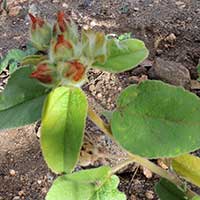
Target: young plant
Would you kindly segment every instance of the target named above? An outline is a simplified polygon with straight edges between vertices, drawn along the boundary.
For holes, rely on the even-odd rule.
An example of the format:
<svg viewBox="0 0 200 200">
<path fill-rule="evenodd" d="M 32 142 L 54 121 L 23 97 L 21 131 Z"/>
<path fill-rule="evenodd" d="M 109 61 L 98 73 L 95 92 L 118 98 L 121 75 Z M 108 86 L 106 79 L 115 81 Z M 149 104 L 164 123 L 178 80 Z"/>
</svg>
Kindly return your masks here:
<svg viewBox="0 0 200 200">
<path fill-rule="evenodd" d="M 51 25 L 41 18 L 29 14 L 32 22 L 31 31 L 31 43 L 37 51 L 25 57 L 20 57 L 20 66 L 11 76 L 5 89 L 0 95 L 0 129 L 13 128 L 29 124 L 41 119 L 41 146 L 44 158 L 49 168 L 59 175 L 46 196 L 46 200 L 66 200 L 126 200 L 125 195 L 117 190 L 119 179 L 114 174 L 120 169 L 133 162 L 139 163 L 162 177 L 161 181 L 156 186 L 156 191 L 161 200 L 182 199 L 199 200 L 199 196 L 187 187 L 186 182 L 182 182 L 177 175 L 181 176 L 196 185 L 200 187 L 200 159 L 188 153 L 200 148 L 200 101 L 198 97 L 182 88 L 169 85 L 159 81 L 144 81 L 137 85 L 132 85 L 122 91 L 117 100 L 117 107 L 112 113 L 110 124 L 105 124 L 88 104 L 86 96 L 81 87 L 87 80 L 87 72 L 89 68 L 96 68 L 115 73 L 122 72 L 134 68 L 148 56 L 148 51 L 142 41 L 130 38 L 119 39 L 107 37 L 104 33 L 83 29 L 80 36 L 77 26 L 70 17 L 66 18 L 63 12 L 59 12 L 55 23 Z M 129 155 L 128 159 L 114 168 L 102 166 L 98 168 L 73 172 L 78 160 L 83 139 L 86 120 L 87 115 L 106 134 L 123 148 Z M 170 164 L 169 171 L 164 170 L 147 159 L 166 158 Z"/>
</svg>

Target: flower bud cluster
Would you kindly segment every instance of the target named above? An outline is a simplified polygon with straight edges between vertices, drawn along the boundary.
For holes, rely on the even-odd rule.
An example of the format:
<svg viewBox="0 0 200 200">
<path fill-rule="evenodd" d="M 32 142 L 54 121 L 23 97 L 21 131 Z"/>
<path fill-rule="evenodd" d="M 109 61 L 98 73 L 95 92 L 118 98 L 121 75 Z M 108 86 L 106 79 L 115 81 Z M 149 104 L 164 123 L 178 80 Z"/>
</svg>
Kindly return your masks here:
<svg viewBox="0 0 200 200">
<path fill-rule="evenodd" d="M 48 84 L 53 86 L 58 85 L 82 85 L 86 80 L 86 76 L 87 70 L 93 63 L 98 62 L 104 63 L 107 58 L 107 41 L 104 33 L 98 32 L 97 33 L 90 30 L 87 31 L 83 30 L 81 36 L 79 34 L 78 29 L 76 25 L 71 18 L 66 18 L 64 12 L 58 12 L 57 16 L 57 20 L 52 26 L 42 19 L 29 14 L 32 23 L 31 28 L 31 41 L 35 48 L 44 54 L 48 54 L 48 60 L 42 62 L 37 65 L 35 71 L 31 75 L 31 77 L 36 79 L 45 84 Z"/>
</svg>

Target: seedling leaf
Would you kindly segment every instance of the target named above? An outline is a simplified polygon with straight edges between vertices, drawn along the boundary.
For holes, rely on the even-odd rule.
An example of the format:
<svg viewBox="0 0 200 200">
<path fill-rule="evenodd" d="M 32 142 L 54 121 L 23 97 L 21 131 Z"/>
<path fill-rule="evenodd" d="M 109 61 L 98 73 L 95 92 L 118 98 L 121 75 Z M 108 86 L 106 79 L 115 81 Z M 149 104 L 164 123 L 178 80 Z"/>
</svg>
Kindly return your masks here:
<svg viewBox="0 0 200 200">
<path fill-rule="evenodd" d="M 109 167 L 101 167 L 96 169 L 84 170 L 71 174 L 59 177 L 54 182 L 46 197 L 46 200 L 53 200 L 57 199 L 62 200 L 66 200 L 66 198 L 69 200 L 124 200 L 126 199 L 125 195 L 117 190 L 117 187 L 119 183 L 119 180 L 117 176 L 111 176 Z"/>
</svg>

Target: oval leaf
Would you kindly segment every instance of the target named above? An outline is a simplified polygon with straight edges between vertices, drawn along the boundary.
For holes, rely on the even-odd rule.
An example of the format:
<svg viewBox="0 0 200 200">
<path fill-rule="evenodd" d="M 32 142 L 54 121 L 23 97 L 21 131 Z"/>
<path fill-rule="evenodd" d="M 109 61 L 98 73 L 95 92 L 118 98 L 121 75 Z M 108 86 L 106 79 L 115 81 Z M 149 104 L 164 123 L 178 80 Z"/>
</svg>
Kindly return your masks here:
<svg viewBox="0 0 200 200">
<path fill-rule="evenodd" d="M 121 72 L 132 69 L 133 68 L 137 66 L 143 61 L 147 58 L 149 52 L 142 41 L 137 39 L 129 39 L 120 41 L 116 39 L 109 39 L 108 42 L 107 46 L 108 52 L 108 57 L 105 63 L 94 63 L 92 67 L 97 68 L 110 72 L 115 72 L 113 73 Z"/>
<path fill-rule="evenodd" d="M 197 157 L 189 154 L 185 154 L 187 155 L 184 155 L 177 157 L 172 160 L 172 166 L 176 173 L 183 177 L 187 180 L 196 185 L 200 187 L 200 158 Z"/>
<path fill-rule="evenodd" d="M 55 172 L 60 173 L 64 172 L 68 173 L 72 171 L 77 161 L 79 156 L 79 152 L 82 144 L 83 136 L 83 131 L 84 131 L 87 112 L 87 100 L 85 95 L 80 88 L 75 88 L 59 87 L 51 92 L 47 98 L 45 102 L 44 108 L 42 116 L 41 141 L 42 151 L 45 159 L 49 167 Z"/>
<path fill-rule="evenodd" d="M 20 69 L 13 73 L 11 77 L 8 81 L 8 83 L 4 91 L 0 95 L 0 129 L 4 129 L 13 128 L 26 125 L 34 122 L 40 119 L 41 115 L 42 107 L 46 94 L 49 91 L 45 87 L 41 85 L 34 79 L 29 78 L 32 71 L 32 68 L 25 67 Z"/>
<path fill-rule="evenodd" d="M 188 199 L 183 189 L 179 188 L 174 184 L 165 179 L 161 179 L 159 182 L 159 183 L 156 184 L 155 188 L 156 192 L 158 195 L 160 200 L 184 200 Z"/>
<path fill-rule="evenodd" d="M 148 81 L 143 82 L 137 86 L 135 85 L 129 87 L 122 92 L 117 101 L 117 108 L 113 115 L 111 122 L 111 126 L 113 134 L 117 141 L 126 149 L 131 152 L 148 158 L 169 157 L 174 157 L 198 149 L 200 146 L 200 139 L 199 135 L 200 131 L 200 99 L 192 93 L 188 92 L 183 89 L 166 84 L 160 81 Z"/>
<path fill-rule="evenodd" d="M 56 200 L 54 199 L 64 200 L 68 199 L 69 200 L 124 200 L 126 199 L 125 195 L 117 190 L 117 187 L 119 183 L 119 180 L 117 176 L 113 176 L 109 175 L 111 174 L 109 167 L 99 167 L 101 168 L 86 170 L 82 170 L 82 171 L 67 175 L 59 177 L 54 182 L 46 197 L 46 200 Z"/>
</svg>

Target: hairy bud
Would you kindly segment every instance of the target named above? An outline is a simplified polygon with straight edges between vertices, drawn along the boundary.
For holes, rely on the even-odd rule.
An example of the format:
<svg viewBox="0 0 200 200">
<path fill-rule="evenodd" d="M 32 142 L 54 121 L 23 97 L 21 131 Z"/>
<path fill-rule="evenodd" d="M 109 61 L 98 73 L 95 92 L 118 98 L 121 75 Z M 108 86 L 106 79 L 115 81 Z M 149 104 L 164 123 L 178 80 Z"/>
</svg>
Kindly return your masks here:
<svg viewBox="0 0 200 200">
<path fill-rule="evenodd" d="M 36 70 L 33 72 L 32 73 L 30 76 L 32 78 L 34 78 L 38 80 L 43 83 L 47 84 L 51 84 L 53 81 L 52 73 L 52 69 L 49 67 L 47 63 L 40 63 L 39 65 L 38 63 Z"/>
<path fill-rule="evenodd" d="M 31 20 L 31 41 L 35 47 L 36 48 L 41 51 L 47 50 L 49 46 L 51 38 L 51 28 L 49 24 L 42 19 L 33 15 L 29 13 L 29 16 Z"/>
</svg>

